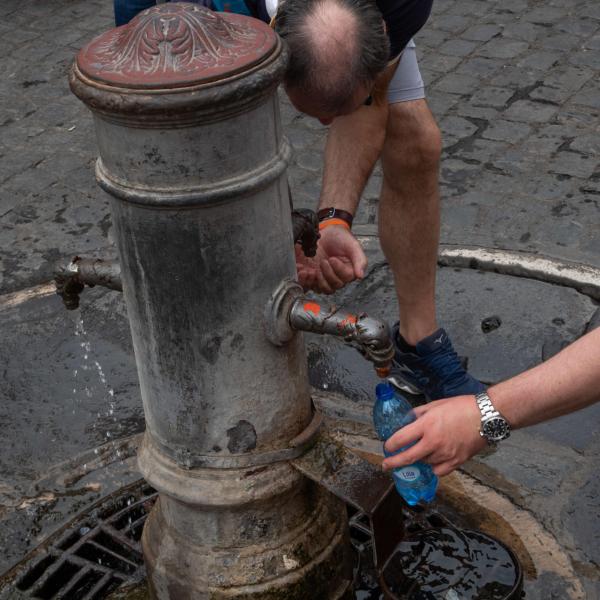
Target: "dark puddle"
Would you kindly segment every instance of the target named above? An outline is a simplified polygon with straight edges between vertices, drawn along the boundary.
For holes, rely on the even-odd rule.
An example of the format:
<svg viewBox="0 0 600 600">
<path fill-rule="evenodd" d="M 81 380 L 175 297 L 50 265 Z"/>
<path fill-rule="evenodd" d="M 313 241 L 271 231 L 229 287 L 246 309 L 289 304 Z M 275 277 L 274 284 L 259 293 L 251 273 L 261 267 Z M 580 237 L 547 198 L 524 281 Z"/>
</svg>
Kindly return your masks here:
<svg viewBox="0 0 600 600">
<path fill-rule="evenodd" d="M 356 600 L 383 600 L 395 598 L 399 600 L 515 600 L 521 597 L 521 570 L 512 553 L 498 541 L 480 532 L 445 527 L 415 531 L 399 544 L 383 570 L 383 585 L 388 588 L 386 596 L 379 581 L 369 552 L 359 552 L 360 567 L 356 575 Z"/>
</svg>

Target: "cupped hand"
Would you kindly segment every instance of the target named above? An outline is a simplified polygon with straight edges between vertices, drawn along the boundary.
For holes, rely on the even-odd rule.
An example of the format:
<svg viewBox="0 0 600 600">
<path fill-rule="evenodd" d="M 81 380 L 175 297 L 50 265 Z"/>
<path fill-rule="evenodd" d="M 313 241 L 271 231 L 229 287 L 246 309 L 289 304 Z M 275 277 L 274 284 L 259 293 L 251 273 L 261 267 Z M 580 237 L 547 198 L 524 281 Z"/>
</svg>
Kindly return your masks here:
<svg viewBox="0 0 600 600">
<path fill-rule="evenodd" d="M 406 450 L 394 456 L 390 456 L 383 461 L 384 471 L 421 461 L 431 464 L 436 475 L 441 476 L 447 475 L 485 447 L 487 442 L 480 436 L 480 413 L 473 395 L 438 400 L 414 409 L 417 419 L 412 423 L 404 427 L 389 438 L 385 444 L 386 451 L 395 452 L 404 447 L 415 444 Z"/>
<path fill-rule="evenodd" d="M 321 230 L 321 236 L 318 243 L 316 256 L 312 258 L 305 257 L 300 247 L 296 244 L 296 259 L 299 282 L 303 287 L 320 293 L 331 294 L 356 279 L 361 279 L 364 275 L 367 265 L 367 259 L 358 240 L 344 226 L 332 225 Z"/>
</svg>

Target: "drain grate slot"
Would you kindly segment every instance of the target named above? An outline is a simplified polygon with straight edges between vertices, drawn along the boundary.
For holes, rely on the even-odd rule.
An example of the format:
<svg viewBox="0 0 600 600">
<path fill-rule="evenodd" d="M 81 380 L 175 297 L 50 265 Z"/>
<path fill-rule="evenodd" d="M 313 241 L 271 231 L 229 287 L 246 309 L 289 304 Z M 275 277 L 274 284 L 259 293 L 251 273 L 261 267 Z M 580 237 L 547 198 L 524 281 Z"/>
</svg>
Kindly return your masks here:
<svg viewBox="0 0 600 600">
<path fill-rule="evenodd" d="M 143 558 L 142 554 L 130 545 L 126 543 L 127 538 L 122 537 L 119 532 L 112 533 L 100 528 L 100 531 L 95 535 L 94 540 L 95 543 L 103 547 L 134 564 L 140 566 L 143 562 Z"/>
<path fill-rule="evenodd" d="M 89 591 L 107 574 L 88 568 L 86 568 L 81 570 L 77 576 L 72 579 L 68 587 L 61 593 L 61 597 L 71 600 L 83 600 Z"/>
<path fill-rule="evenodd" d="M 92 541 L 88 541 L 76 550 L 76 555 L 91 562 L 95 562 L 99 565 L 111 570 L 120 572 L 126 575 L 131 575 L 137 570 L 139 565 L 135 564 Z"/>
<path fill-rule="evenodd" d="M 124 581 L 124 580 L 109 573 L 106 573 L 102 578 L 82 600 L 99 600 L 106 597 L 111 592 L 117 589 Z"/>
<path fill-rule="evenodd" d="M 68 561 L 63 561 L 51 572 L 46 572 L 46 576 L 33 593 L 33 598 L 39 598 L 43 600 L 52 600 L 80 570 L 81 566 Z"/>
<path fill-rule="evenodd" d="M 29 590 L 42 576 L 51 565 L 56 561 L 58 557 L 51 554 L 47 554 L 37 562 L 18 579 L 15 585 L 19 590 L 24 591 Z"/>
<path fill-rule="evenodd" d="M 111 523 L 115 529 L 126 531 L 132 527 L 133 523 L 137 522 L 141 519 L 145 519 L 147 512 L 142 502 L 141 503 L 133 504 L 130 507 L 114 520 L 111 520 Z"/>
</svg>

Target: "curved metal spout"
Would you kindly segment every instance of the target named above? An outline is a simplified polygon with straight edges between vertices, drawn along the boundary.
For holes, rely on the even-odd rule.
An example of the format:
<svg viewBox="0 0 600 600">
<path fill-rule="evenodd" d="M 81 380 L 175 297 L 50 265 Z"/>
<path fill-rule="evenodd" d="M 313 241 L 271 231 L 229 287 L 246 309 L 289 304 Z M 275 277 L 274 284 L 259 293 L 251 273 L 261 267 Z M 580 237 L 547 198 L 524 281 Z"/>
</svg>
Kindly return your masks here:
<svg viewBox="0 0 600 600">
<path fill-rule="evenodd" d="M 296 281 L 284 280 L 273 293 L 265 308 L 265 331 L 271 342 L 279 346 L 288 342 L 293 336 L 295 331 L 306 331 L 321 334 L 329 334 L 339 337 L 357 349 L 365 358 L 373 363 L 379 376 L 386 377 L 389 373 L 394 353 L 394 348 L 387 323 L 363 313 L 353 313 L 339 308 L 333 305 L 327 306 L 304 296 L 301 286 Z"/>
<path fill-rule="evenodd" d="M 122 291 L 121 270 L 118 260 L 87 259 L 76 256 L 68 265 L 62 265 L 57 268 L 54 278 L 57 292 L 62 298 L 67 310 L 73 310 L 79 308 L 79 297 L 85 286 L 93 287 L 97 285 L 118 291 Z"/>
<path fill-rule="evenodd" d="M 289 319 L 292 329 L 339 336 L 346 342 L 358 349 L 365 358 L 373 363 L 379 376 L 383 377 L 388 376 L 394 354 L 394 349 L 391 339 L 389 327 L 384 321 L 371 317 L 364 313 L 353 313 L 339 308 L 334 305 L 324 306 L 315 301 L 304 298 L 299 298 L 293 303 L 290 313 Z"/>
</svg>

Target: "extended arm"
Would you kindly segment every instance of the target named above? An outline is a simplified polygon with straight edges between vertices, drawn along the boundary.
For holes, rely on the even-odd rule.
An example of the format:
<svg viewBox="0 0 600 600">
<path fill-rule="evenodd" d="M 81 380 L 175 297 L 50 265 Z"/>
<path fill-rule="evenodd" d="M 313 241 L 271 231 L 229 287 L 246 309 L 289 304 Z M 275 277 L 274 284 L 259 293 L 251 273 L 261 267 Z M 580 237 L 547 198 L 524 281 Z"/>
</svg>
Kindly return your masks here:
<svg viewBox="0 0 600 600">
<path fill-rule="evenodd" d="M 373 101 L 370 106 L 362 106 L 351 114 L 335 118 L 330 128 L 326 144 L 324 173 L 319 208 L 334 207 L 355 214 L 362 193 L 375 164 L 379 157 L 384 143 L 388 116 L 387 88 L 396 68 L 396 63 L 387 68 L 377 80 L 371 94 Z M 331 293 L 351 281 L 364 275 L 367 261 L 360 245 L 353 235 L 342 227 L 333 225 L 322 230 L 317 257 L 313 260 L 306 260 L 297 252 L 298 273 L 300 282 L 306 287 L 325 293 Z"/>
<path fill-rule="evenodd" d="M 354 214 L 362 193 L 375 164 L 379 157 L 384 143 L 388 112 L 387 87 L 396 67 L 396 63 L 387 68 L 378 79 L 372 93 L 373 103 L 369 106 L 363 106 L 349 115 L 337 117 L 330 126 L 325 152 L 325 164 L 319 208 L 332 207 L 343 209 Z"/>
<path fill-rule="evenodd" d="M 488 393 L 494 405 L 504 416 L 514 429 L 528 426 L 575 411 L 600 401 L 600 329 L 596 329 L 581 338 L 552 358 L 532 369 L 490 388 Z M 386 442 L 386 450 L 393 452 L 416 441 L 415 445 L 403 452 L 384 461 L 384 468 L 389 469 L 423 460 L 433 465 L 437 475 L 446 475 L 487 445 L 479 434 L 480 414 L 473 396 L 461 396 L 456 398 L 444 399 L 415 409 L 417 420 L 396 433 Z"/>
</svg>

